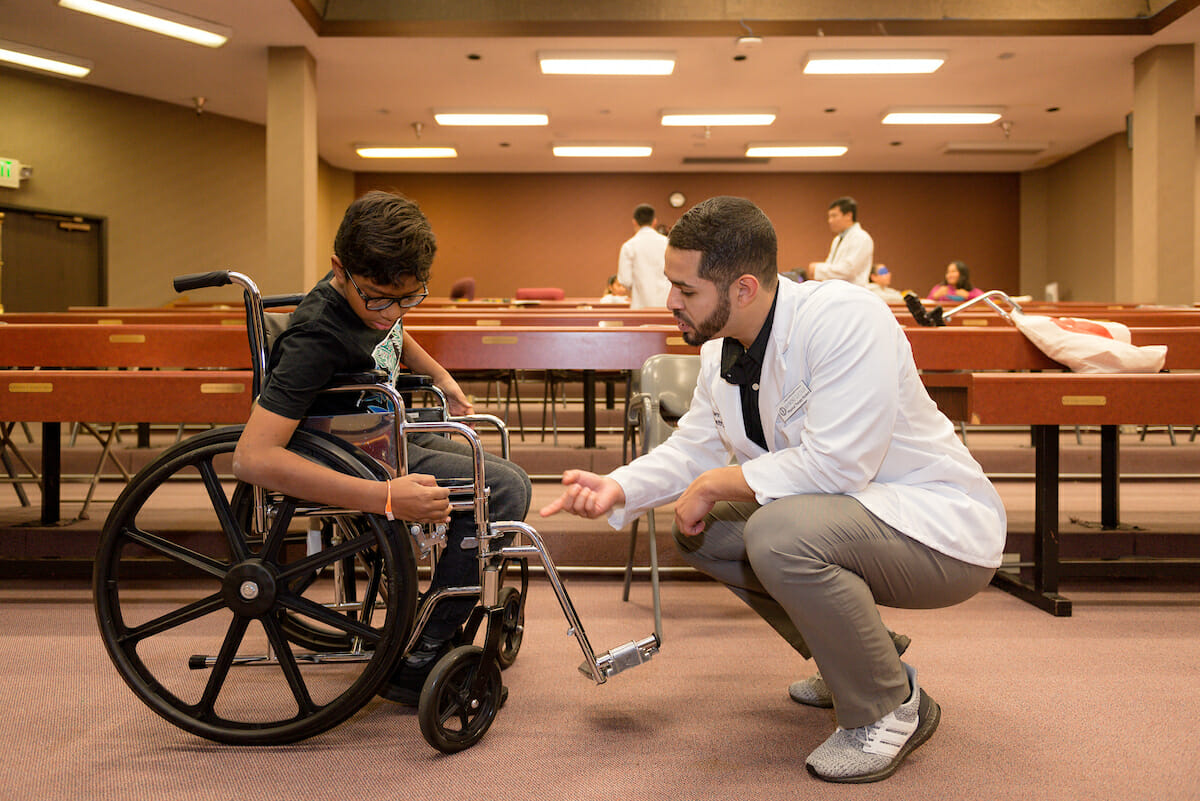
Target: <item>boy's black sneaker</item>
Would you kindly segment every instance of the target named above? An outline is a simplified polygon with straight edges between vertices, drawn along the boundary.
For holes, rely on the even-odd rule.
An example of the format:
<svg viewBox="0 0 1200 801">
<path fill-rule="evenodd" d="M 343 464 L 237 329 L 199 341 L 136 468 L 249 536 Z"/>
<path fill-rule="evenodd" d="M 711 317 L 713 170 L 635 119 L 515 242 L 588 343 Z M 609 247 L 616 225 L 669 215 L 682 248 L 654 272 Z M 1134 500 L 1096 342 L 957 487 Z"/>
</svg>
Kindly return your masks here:
<svg viewBox="0 0 1200 801">
<path fill-rule="evenodd" d="M 411 706 L 417 706 L 425 680 L 439 659 L 450 651 L 454 643 L 450 640 L 438 642 L 422 636 L 411 652 L 405 657 L 389 679 L 377 693 L 380 697 L 393 702 Z"/>
</svg>

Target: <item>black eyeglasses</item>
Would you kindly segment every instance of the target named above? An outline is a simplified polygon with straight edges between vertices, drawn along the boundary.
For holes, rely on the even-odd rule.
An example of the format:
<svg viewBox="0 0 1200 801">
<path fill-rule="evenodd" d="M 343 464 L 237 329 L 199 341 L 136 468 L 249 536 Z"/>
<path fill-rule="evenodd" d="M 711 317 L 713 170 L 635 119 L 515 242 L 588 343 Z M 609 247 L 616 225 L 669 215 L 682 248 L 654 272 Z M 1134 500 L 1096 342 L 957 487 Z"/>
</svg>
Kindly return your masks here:
<svg viewBox="0 0 1200 801">
<path fill-rule="evenodd" d="M 369 297 L 358 286 L 350 272 L 346 270 L 346 274 L 355 290 L 363 301 L 365 308 L 370 311 L 382 311 L 388 308 L 393 304 L 397 304 L 402 308 L 411 308 L 416 306 L 426 299 L 428 293 L 426 284 L 422 284 L 422 291 L 399 297 Z"/>
</svg>

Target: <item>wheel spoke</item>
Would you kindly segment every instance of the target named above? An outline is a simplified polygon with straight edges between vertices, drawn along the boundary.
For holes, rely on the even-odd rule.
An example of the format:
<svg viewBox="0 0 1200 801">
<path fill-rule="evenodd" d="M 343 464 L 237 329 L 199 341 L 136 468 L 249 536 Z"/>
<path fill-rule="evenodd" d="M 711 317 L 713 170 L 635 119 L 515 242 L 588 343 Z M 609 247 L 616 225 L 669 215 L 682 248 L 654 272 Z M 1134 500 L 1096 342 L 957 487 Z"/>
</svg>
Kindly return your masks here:
<svg viewBox="0 0 1200 801">
<path fill-rule="evenodd" d="M 226 536 L 233 563 L 242 561 L 249 557 L 249 550 L 243 533 L 236 520 L 211 458 L 211 456 L 197 465 L 208 495 L 212 503 L 219 523 Z"/>
<path fill-rule="evenodd" d="M 134 527 L 126 527 L 123 531 L 123 535 L 133 541 L 160 554 L 184 563 L 217 578 L 223 578 L 229 567 L 218 561 L 159 536 Z"/>
<path fill-rule="evenodd" d="M 268 615 L 260 619 L 299 709 L 298 716 L 303 717 L 308 716 L 318 711 L 318 706 L 313 702 L 293 654 L 289 642 L 282 632 L 276 619 Z"/>
<path fill-rule="evenodd" d="M 280 550 L 292 520 L 296 506 L 294 499 L 285 497 L 276 508 L 276 513 L 271 528 L 261 550 L 261 558 L 265 560 L 278 563 Z"/>
<path fill-rule="evenodd" d="M 142 640 L 181 626 L 225 607 L 225 603 L 222 593 L 218 592 L 131 629 L 125 630 L 118 640 L 123 644 L 136 643 Z"/>
<path fill-rule="evenodd" d="M 306 616 L 337 629 L 360 637 L 370 642 L 375 643 L 381 640 L 382 632 L 329 609 L 323 605 L 302 597 L 287 595 L 280 595 L 277 600 L 280 605 L 292 611 Z"/>
<path fill-rule="evenodd" d="M 215 718 L 215 704 L 245 634 L 249 621 L 246 617 L 235 615 L 229 626 L 222 646 L 214 664 L 202 696 L 197 705 L 199 712 L 198 719 L 209 720 Z"/>
<path fill-rule="evenodd" d="M 374 546 L 373 538 L 366 537 L 358 537 L 299 560 L 284 567 L 279 571 L 277 579 L 282 582 L 287 582 L 294 578 L 330 565 L 342 559 Z"/>
</svg>

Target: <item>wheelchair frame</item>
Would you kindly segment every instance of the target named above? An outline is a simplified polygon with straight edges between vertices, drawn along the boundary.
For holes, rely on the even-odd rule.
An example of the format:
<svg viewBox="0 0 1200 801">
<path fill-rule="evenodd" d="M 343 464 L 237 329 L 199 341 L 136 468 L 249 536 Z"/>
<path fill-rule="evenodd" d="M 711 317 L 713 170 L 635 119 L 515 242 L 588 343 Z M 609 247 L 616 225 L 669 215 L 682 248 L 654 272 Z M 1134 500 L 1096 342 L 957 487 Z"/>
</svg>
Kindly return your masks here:
<svg viewBox="0 0 1200 801">
<path fill-rule="evenodd" d="M 539 558 L 585 660 L 578 669 L 597 684 L 656 655 L 661 642 L 657 632 L 596 656 L 546 546 L 534 528 L 521 521 L 489 522 L 483 445 L 472 425 L 490 424 L 500 431 L 503 455 L 508 457 L 508 431 L 494 415 L 448 418 L 443 394 L 426 379 L 401 390 L 374 372 L 331 386 L 325 391 L 371 393 L 387 401 L 379 417 L 394 446 L 395 464 L 382 463 L 352 442 L 300 427 L 288 448 L 331 469 L 381 481 L 407 472 L 405 434 L 420 431 L 464 437 L 472 451 L 472 483 L 451 487 L 451 508 L 474 513 L 477 531 L 461 545 L 478 551 L 480 583 L 431 591 L 417 606 L 417 560 L 429 556 L 433 567 L 446 543 L 445 528 L 392 522 L 379 515 L 309 503 L 238 482 L 228 496 L 218 473 L 240 437 L 241 425 L 214 429 L 178 443 L 137 474 L 115 503 L 102 532 L 92 581 L 97 620 L 109 657 L 138 698 L 171 723 L 206 738 L 232 744 L 277 744 L 304 739 L 341 723 L 368 702 L 414 646 L 437 604 L 448 598 L 477 597 L 459 645 L 438 660 L 423 687 L 417 709 L 421 732 L 431 745 L 447 754 L 470 747 L 486 733 L 504 700 L 499 670 L 513 663 L 520 645 L 531 558 Z M 170 480 L 194 469 L 200 473 L 229 551 L 209 555 L 142 522 L 157 508 L 156 492 Z M 174 566 L 219 583 L 216 591 L 161 614 L 138 612 L 139 563 L 147 551 L 169 558 Z M 176 291 L 237 283 L 243 290 L 253 369 L 253 395 L 257 398 L 266 369 L 265 307 L 296 304 L 301 295 L 264 299 L 251 278 L 231 270 L 176 277 Z M 220 641 L 216 655 L 192 654 L 181 660 L 173 650 L 191 629 L 216 617 L 231 619 Z M 233 667 L 277 665 L 286 681 L 286 691 L 269 692 L 255 680 L 229 690 Z M 410 420 L 404 392 L 430 391 L 442 401 L 438 420 Z M 307 534 L 305 556 L 289 560 L 290 525 L 295 517 L 333 521 Z M 266 636 L 266 655 L 240 653 L 248 627 L 256 621 Z M 301 668 L 336 665 L 329 688 Z M 520 565 L 520 589 L 503 585 L 509 566 Z M 190 672 L 208 671 L 205 681 L 190 681 L 179 669 L 182 660 Z M 324 600 L 326 568 L 331 568 L 333 601 Z M 484 646 L 472 645 L 482 624 Z M 264 705 L 263 694 L 279 701 Z"/>
</svg>

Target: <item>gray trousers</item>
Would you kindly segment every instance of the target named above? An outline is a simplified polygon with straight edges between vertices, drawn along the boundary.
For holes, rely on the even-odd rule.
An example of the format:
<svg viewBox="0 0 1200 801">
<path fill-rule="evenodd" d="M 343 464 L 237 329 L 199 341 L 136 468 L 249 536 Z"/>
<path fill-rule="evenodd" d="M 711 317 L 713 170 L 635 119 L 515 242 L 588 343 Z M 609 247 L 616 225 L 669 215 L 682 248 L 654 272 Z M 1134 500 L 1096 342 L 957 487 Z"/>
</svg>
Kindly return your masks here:
<svg viewBox="0 0 1200 801">
<path fill-rule="evenodd" d="M 941 608 L 966 600 L 987 585 L 995 570 L 965 563 L 922 545 L 880 521 L 851 496 L 814 494 L 786 497 L 763 506 L 752 503 L 718 503 L 707 518 L 704 532 L 692 537 L 675 530 L 675 537 L 686 562 L 729 587 L 803 656 L 814 659 L 833 696 L 838 724 L 846 729 L 869 725 L 900 706 L 910 696 L 909 684 L 891 638 L 879 614 L 877 605 L 905 608 Z"/>
<path fill-rule="evenodd" d="M 462 440 L 425 432 L 415 432 L 407 436 L 408 471 L 433 475 L 439 478 L 471 478 L 474 472 L 470 446 Z M 490 520 L 524 520 L 529 508 L 532 492 L 530 480 L 522 468 L 491 453 L 485 453 L 485 481 L 490 490 L 488 512 Z M 464 538 L 475 536 L 474 514 L 468 512 L 453 512 L 447 532 L 447 542 L 431 580 L 430 590 L 453 586 L 475 585 L 479 580 L 477 547 L 465 550 L 461 547 Z M 452 636 L 458 626 L 465 622 L 478 599 L 468 597 L 447 599 L 436 607 L 424 631 L 433 640 L 446 640 Z"/>
</svg>

